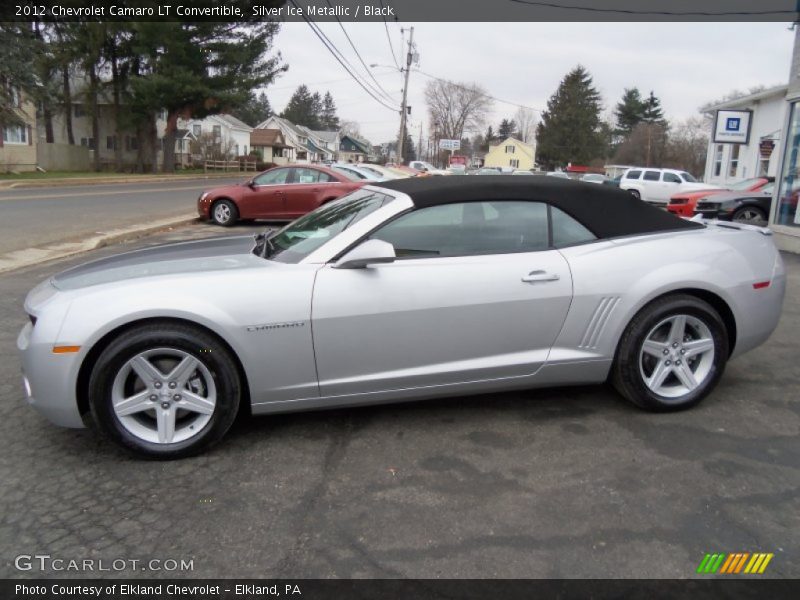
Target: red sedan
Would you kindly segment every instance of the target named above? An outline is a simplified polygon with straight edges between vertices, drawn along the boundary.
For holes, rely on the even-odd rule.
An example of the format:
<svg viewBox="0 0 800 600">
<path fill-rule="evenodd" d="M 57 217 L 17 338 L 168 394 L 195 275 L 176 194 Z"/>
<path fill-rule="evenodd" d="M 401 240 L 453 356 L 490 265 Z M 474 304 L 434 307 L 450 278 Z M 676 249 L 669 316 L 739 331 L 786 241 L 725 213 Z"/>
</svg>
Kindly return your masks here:
<svg viewBox="0 0 800 600">
<path fill-rule="evenodd" d="M 692 217 L 699 199 L 730 191 L 741 191 L 745 192 L 754 191 L 758 191 L 768 183 L 775 179 L 771 177 L 759 177 L 742 181 L 727 188 L 711 189 L 684 192 L 673 195 L 670 200 L 666 208 L 670 212 L 679 216 Z"/>
<path fill-rule="evenodd" d="M 243 183 L 215 188 L 203 193 L 198 200 L 198 212 L 201 218 L 223 226 L 232 226 L 237 220 L 245 219 L 293 220 L 315 209 L 321 205 L 351 192 L 364 185 L 364 180 L 354 181 L 340 172 L 319 165 L 296 164 L 272 168 Z"/>
</svg>

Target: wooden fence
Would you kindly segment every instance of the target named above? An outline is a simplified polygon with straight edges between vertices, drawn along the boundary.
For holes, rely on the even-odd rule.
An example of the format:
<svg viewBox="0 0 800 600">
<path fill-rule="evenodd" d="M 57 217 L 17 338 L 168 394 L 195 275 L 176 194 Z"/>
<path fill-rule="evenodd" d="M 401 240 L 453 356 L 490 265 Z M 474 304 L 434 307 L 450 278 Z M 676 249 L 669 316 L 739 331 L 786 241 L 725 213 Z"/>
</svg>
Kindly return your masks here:
<svg viewBox="0 0 800 600">
<path fill-rule="evenodd" d="M 204 163 L 204 172 L 208 172 L 210 170 L 235 171 L 256 171 L 256 161 L 244 161 L 234 160 L 230 161 L 218 160 L 206 160 Z"/>
</svg>

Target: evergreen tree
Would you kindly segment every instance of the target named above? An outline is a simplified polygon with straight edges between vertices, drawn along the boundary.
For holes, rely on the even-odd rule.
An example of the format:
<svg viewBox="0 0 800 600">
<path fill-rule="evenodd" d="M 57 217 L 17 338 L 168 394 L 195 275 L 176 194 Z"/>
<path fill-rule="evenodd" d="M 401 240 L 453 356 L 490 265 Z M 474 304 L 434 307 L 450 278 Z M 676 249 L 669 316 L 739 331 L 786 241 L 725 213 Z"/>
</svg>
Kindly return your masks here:
<svg viewBox="0 0 800 600">
<path fill-rule="evenodd" d="M 494 131 L 491 125 L 489 125 L 486 132 L 484 136 L 484 144 L 488 150 L 489 146 L 495 143 L 497 136 Z"/>
<path fill-rule="evenodd" d="M 498 132 L 498 137 L 502 140 L 516 135 L 517 125 L 513 119 L 503 119 L 499 127 Z"/>
<path fill-rule="evenodd" d="M 644 101 L 643 110 L 642 121 L 651 124 L 664 124 L 665 122 L 664 116 L 660 101 L 655 95 L 653 91 L 651 91 L 648 98 Z"/>
<path fill-rule="evenodd" d="M 271 106 L 265 92 L 262 91 L 257 95 L 251 91 L 247 102 L 237 109 L 233 110 L 231 114 L 247 124 L 255 127 L 273 115 Z"/>
<path fill-rule="evenodd" d="M 322 108 L 320 116 L 320 119 L 323 129 L 329 131 L 339 131 L 339 120 L 335 103 L 333 98 L 329 91 L 326 91 L 322 103 Z"/>
<path fill-rule="evenodd" d="M 312 94 L 306 85 L 302 84 L 295 90 L 281 116 L 296 125 L 302 125 L 314 130 L 321 129 L 320 117 L 321 105 L 321 99 L 318 93 Z"/>
<path fill-rule="evenodd" d="M 604 153 L 600 116 L 601 106 L 599 93 L 593 85 L 592 77 L 582 66 L 578 66 L 568 73 L 561 82 L 557 90 L 548 101 L 547 110 L 542 113 L 541 121 L 537 128 L 538 154 L 542 162 L 550 166 L 564 165 L 568 163 L 587 164 Z"/>
<path fill-rule="evenodd" d="M 645 104 L 637 87 L 625 89 L 621 100 L 616 106 L 614 113 L 616 120 L 616 134 L 623 136 L 628 136 L 633 130 L 644 118 Z"/>
</svg>

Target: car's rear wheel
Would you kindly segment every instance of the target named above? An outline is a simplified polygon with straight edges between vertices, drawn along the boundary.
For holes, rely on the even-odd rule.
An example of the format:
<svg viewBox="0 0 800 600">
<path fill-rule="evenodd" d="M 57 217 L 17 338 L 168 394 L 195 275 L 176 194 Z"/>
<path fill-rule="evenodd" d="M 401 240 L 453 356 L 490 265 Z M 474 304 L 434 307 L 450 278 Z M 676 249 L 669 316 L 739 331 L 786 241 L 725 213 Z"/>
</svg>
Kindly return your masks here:
<svg viewBox="0 0 800 600">
<path fill-rule="evenodd" d="M 143 326 L 123 333 L 106 348 L 93 368 L 89 383 L 89 399 L 92 416 L 102 431 L 123 448 L 145 458 L 174 459 L 198 453 L 220 439 L 232 425 L 238 411 L 241 391 L 237 368 L 226 347 L 213 336 L 198 328 L 188 325 L 163 323 Z"/>
<path fill-rule="evenodd" d="M 217 225 L 228 227 L 233 225 L 238 220 L 239 216 L 238 210 L 235 204 L 231 200 L 223 199 L 214 203 L 211 208 L 211 213 L 212 219 Z"/>
<path fill-rule="evenodd" d="M 767 219 L 766 214 L 760 208 L 752 206 L 747 206 L 739 209 L 733 214 L 732 219 L 733 221 L 738 222 L 757 225 L 765 223 Z"/>
<path fill-rule="evenodd" d="M 642 309 L 629 324 L 620 341 L 612 372 L 612 381 L 619 392 L 636 405 L 652 411 L 671 411 L 689 408 L 697 404 L 714 389 L 725 368 L 728 355 L 728 338 L 725 326 L 716 310 L 698 297 L 680 294 L 657 299 Z"/>
<path fill-rule="evenodd" d="M 629 192 L 633 197 L 637 199 L 641 199 L 641 195 L 639 191 L 632 189 L 627 191 L 629 191 Z"/>
</svg>

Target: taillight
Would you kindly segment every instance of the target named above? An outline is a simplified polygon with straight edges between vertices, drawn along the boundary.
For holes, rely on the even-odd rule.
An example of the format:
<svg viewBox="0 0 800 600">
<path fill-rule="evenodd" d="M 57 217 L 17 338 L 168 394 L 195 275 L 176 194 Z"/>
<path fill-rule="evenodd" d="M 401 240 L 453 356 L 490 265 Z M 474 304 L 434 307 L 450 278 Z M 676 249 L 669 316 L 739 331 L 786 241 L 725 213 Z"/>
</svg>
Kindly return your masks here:
<svg viewBox="0 0 800 600">
<path fill-rule="evenodd" d="M 753 283 L 753 289 L 761 289 L 769 287 L 769 286 L 771 282 L 769 281 L 765 281 L 761 282 Z"/>
</svg>

